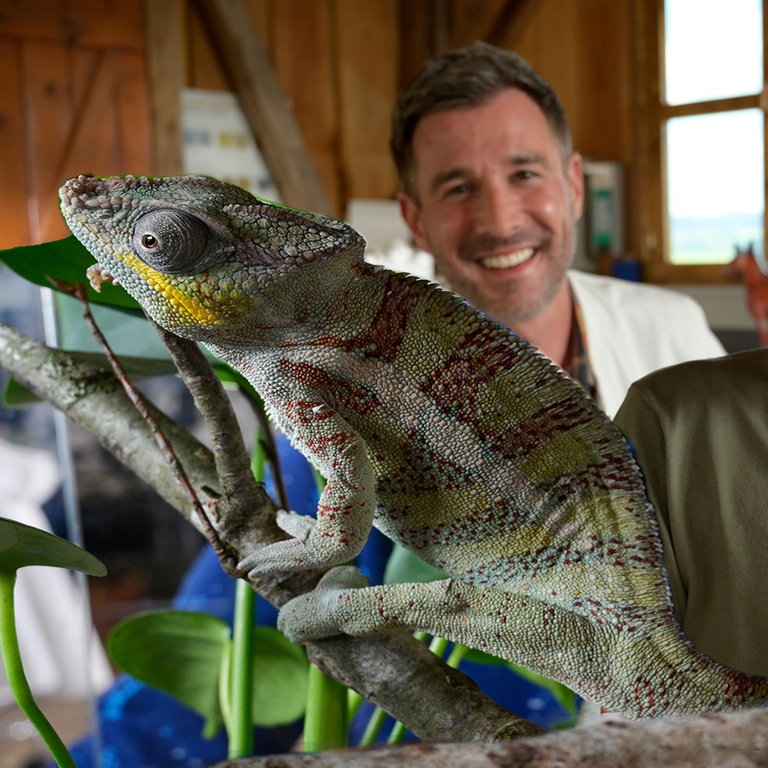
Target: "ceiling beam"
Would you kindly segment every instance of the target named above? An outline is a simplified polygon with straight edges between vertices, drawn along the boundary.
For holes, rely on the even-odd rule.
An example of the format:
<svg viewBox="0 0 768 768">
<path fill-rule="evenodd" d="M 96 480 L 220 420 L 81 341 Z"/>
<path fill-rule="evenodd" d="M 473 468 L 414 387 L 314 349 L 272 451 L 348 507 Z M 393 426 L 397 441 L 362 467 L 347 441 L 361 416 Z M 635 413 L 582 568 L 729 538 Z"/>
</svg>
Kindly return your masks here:
<svg viewBox="0 0 768 768">
<path fill-rule="evenodd" d="M 210 41 L 235 94 L 261 154 L 280 193 L 281 200 L 289 206 L 333 215 L 333 208 L 314 167 L 300 129 L 288 101 L 284 95 L 245 0 L 196 0 L 196 5 L 203 18 Z"/>
<path fill-rule="evenodd" d="M 464 5 L 463 19 L 454 19 L 451 47 L 459 47 L 481 40 L 499 46 L 514 48 L 532 16 L 540 4 L 542 0 L 499 0 L 492 2 L 485 0 L 472 0 Z"/>
<path fill-rule="evenodd" d="M 153 172 L 158 175 L 167 176 L 177 175 L 183 172 L 183 136 L 181 112 L 181 91 L 185 85 L 185 73 L 187 57 L 185 30 L 185 0 L 144 0 L 144 13 L 145 43 L 148 68 L 152 134 Z"/>
</svg>

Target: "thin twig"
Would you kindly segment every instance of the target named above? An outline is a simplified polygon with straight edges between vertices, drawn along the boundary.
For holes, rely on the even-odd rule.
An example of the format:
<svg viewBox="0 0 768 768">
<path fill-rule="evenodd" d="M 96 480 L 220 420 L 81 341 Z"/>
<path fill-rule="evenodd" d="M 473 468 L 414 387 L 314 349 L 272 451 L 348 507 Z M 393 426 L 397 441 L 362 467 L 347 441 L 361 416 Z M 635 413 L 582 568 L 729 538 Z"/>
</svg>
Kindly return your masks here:
<svg viewBox="0 0 768 768">
<path fill-rule="evenodd" d="M 218 473 L 221 480 L 223 493 L 228 496 L 235 497 L 242 492 L 244 482 L 248 483 L 253 479 L 250 467 L 250 459 L 246 449 L 239 423 L 229 400 L 218 377 L 196 343 L 171 333 L 148 318 L 159 334 L 184 382 L 192 395 L 197 409 L 203 419 L 210 434 Z"/>
<path fill-rule="evenodd" d="M 174 474 L 189 497 L 200 522 L 203 532 L 221 557 L 226 551 L 216 530 L 210 521 L 204 507 L 172 445 L 163 431 L 143 395 L 134 386 L 95 320 L 91 311 L 85 288 L 82 284 L 74 284 L 54 279 L 56 287 L 81 302 L 83 309 L 83 316 L 92 334 L 103 350 L 114 373 L 127 395 L 151 430 L 156 442 L 166 458 Z"/>
<path fill-rule="evenodd" d="M 254 390 L 250 386 L 241 389 L 249 404 L 259 424 L 259 441 L 272 470 L 274 486 L 274 494 L 279 505 L 283 509 L 288 510 L 290 506 L 286 487 L 284 482 L 279 454 L 273 433 L 263 403 L 259 397 L 254 394 Z"/>
</svg>

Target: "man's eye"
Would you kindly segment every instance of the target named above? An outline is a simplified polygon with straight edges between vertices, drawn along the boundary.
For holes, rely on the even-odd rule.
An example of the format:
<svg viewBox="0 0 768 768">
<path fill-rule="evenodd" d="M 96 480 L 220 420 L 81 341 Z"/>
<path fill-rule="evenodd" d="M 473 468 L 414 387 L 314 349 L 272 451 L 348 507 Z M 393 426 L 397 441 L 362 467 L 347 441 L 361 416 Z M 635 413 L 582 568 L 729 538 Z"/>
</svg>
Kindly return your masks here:
<svg viewBox="0 0 768 768">
<path fill-rule="evenodd" d="M 470 191 L 470 185 L 467 183 L 459 183 L 461 184 L 456 184 L 449 187 L 444 190 L 443 195 L 445 198 L 459 196 L 466 194 Z"/>
<path fill-rule="evenodd" d="M 514 177 L 517 180 L 524 181 L 536 178 L 537 175 L 534 171 L 526 169 L 522 169 L 515 172 Z"/>
</svg>

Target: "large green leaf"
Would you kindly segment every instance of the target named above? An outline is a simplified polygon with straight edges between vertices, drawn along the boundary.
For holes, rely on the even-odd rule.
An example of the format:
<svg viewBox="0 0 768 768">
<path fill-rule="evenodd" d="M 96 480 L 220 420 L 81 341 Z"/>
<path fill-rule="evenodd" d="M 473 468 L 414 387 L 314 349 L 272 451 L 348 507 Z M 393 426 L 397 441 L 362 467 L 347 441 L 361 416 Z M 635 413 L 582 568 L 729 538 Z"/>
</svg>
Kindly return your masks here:
<svg viewBox="0 0 768 768">
<path fill-rule="evenodd" d="M 484 664 L 504 666 L 512 672 L 530 683 L 550 692 L 559 704 L 571 715 L 575 715 L 579 708 L 579 696 L 564 685 L 518 665 L 487 653 L 469 648 L 464 658 L 468 661 Z"/>
<path fill-rule="evenodd" d="M 123 670 L 151 686 L 168 693 L 202 716 L 206 722 L 204 732 L 212 736 L 222 722 L 218 694 L 219 677 L 222 663 L 228 650 L 230 631 L 226 622 L 207 613 L 171 610 L 142 613 L 130 617 L 117 624 L 110 633 L 107 648 L 111 660 Z"/>
<path fill-rule="evenodd" d="M 50 278 L 53 277 L 67 283 L 87 285 L 88 301 L 141 312 L 139 304 L 121 288 L 107 283 L 103 284 L 100 293 L 87 284 L 86 269 L 94 263 L 94 258 L 73 235 L 61 240 L 35 245 L 19 247 L 0 251 L 0 259 L 19 275 L 29 281 L 45 287 L 53 287 Z"/>
<path fill-rule="evenodd" d="M 169 371 L 161 361 L 168 359 L 166 350 L 154 332 L 146 333 L 146 319 L 138 303 L 120 287 L 104 283 L 100 294 L 88 285 L 87 296 L 89 301 L 103 306 L 93 308 L 93 315 L 113 350 L 123 361 L 132 377 L 142 378 L 175 371 L 175 366 Z M 53 277 L 65 283 L 87 284 L 86 270 L 95 260 L 73 235 L 61 240 L 30 246 L 24 246 L 0 251 L 0 262 L 4 262 L 22 278 L 39 285 L 59 290 L 48 278 Z M 62 349 L 93 352 L 99 349 L 82 319 L 82 311 L 77 301 L 58 292 L 56 310 Z M 257 395 L 243 377 L 203 348 L 204 353 L 222 380 L 247 391 L 253 396 Z M 11 383 L 6 390 L 4 405 L 25 405 L 36 398 L 19 384 Z M 139 357 L 150 361 L 145 367 L 138 362 Z M 95 362 L 94 358 L 83 358 L 90 362 Z"/>
<path fill-rule="evenodd" d="M 10 573 L 24 566 L 39 565 L 61 567 L 79 571 L 96 576 L 104 576 L 107 569 L 98 558 L 72 543 L 49 532 L 5 518 L 0 518 L 0 571 Z"/>
<path fill-rule="evenodd" d="M 170 610 L 144 613 L 127 618 L 114 627 L 108 639 L 108 652 L 112 661 L 123 670 L 151 686 L 167 692 L 202 716 L 206 722 L 204 733 L 212 736 L 223 721 L 219 699 L 219 679 L 231 649 L 230 629 L 224 621 L 209 614 L 195 612 Z M 252 707 L 254 724 L 270 727 L 291 722 L 302 716 L 305 705 L 308 663 L 302 649 L 292 644 L 276 630 L 268 627 L 259 627 L 254 629 L 254 649 L 253 660 L 254 692 Z"/>
<path fill-rule="evenodd" d="M 254 629 L 253 684 L 252 713 L 254 724 L 265 727 L 272 727 L 293 722 L 303 715 L 306 701 L 308 674 L 308 663 L 303 649 L 287 640 L 279 631 L 269 627 L 258 627 Z"/>
<path fill-rule="evenodd" d="M 398 583 L 429 582 L 448 578 L 447 574 L 443 571 L 420 558 L 409 550 L 399 545 L 394 545 L 391 554 L 387 563 L 383 580 L 385 584 Z"/>
</svg>

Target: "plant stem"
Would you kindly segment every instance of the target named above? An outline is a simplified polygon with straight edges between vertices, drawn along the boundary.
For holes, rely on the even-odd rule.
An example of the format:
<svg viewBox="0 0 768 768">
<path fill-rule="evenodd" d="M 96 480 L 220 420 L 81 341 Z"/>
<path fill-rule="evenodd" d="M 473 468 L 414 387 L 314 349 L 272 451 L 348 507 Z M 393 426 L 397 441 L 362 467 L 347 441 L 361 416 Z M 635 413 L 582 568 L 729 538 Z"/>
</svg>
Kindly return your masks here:
<svg viewBox="0 0 768 768">
<path fill-rule="evenodd" d="M 348 747 L 347 690 L 345 686 L 327 677 L 314 665 L 310 664 L 309 677 L 303 739 L 303 752 L 312 752 Z"/>
<path fill-rule="evenodd" d="M 364 701 L 363 697 L 358 692 L 348 688 L 347 691 L 347 714 L 350 721 L 352 721 L 361 707 Z"/>
<path fill-rule="evenodd" d="M 376 707 L 370 717 L 360 741 L 359 746 L 364 747 L 370 747 L 374 745 L 376 739 L 380 732 L 387 717 L 386 711 L 380 707 Z"/>
<path fill-rule="evenodd" d="M 229 735 L 228 756 L 231 759 L 253 755 L 254 742 L 252 718 L 253 676 L 253 627 L 255 611 L 255 594 L 249 584 L 242 579 L 238 579 L 236 585 L 235 606 L 233 626 L 233 639 L 232 660 L 229 691 L 230 699 L 230 710 L 232 714 Z"/>
<path fill-rule="evenodd" d="M 456 644 L 446 660 L 447 665 L 453 668 L 458 668 L 461 662 L 469 650 L 469 649 L 466 645 Z"/>
<path fill-rule="evenodd" d="M 14 588 L 16 580 L 16 572 L 0 571 L 0 650 L 10 688 L 18 705 L 26 715 L 48 747 L 59 768 L 77 768 L 76 764 L 62 741 L 35 701 L 23 670 L 15 624 Z"/>
<path fill-rule="evenodd" d="M 349 743 L 350 703 L 349 690 L 346 686 L 325 676 L 314 664 L 310 664 L 308 675 L 307 703 L 304 721 L 303 742 L 303 751 L 306 753 L 347 747 Z M 314 469 L 314 477 L 317 488 L 321 493 L 325 485 L 325 479 Z"/>
<path fill-rule="evenodd" d="M 402 742 L 405 737 L 407 728 L 400 721 L 396 721 L 393 726 L 392 730 L 386 742 L 389 745 L 398 744 Z"/>
<path fill-rule="evenodd" d="M 437 656 L 442 657 L 449 643 L 447 639 L 440 637 L 435 636 L 432 640 L 429 647 L 432 652 Z"/>
<path fill-rule="evenodd" d="M 237 579 L 236 586 L 232 639 L 232 653 L 228 679 L 226 708 L 230 715 L 228 726 L 228 758 L 233 759 L 252 755 L 254 750 L 253 719 L 252 707 L 254 678 L 253 671 L 254 623 L 256 607 L 256 594 L 245 580 Z M 262 431 L 257 427 L 250 459 L 251 471 L 257 481 L 263 482 L 265 476 L 266 462 L 265 452 L 261 441 Z"/>
</svg>

